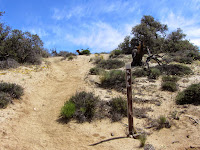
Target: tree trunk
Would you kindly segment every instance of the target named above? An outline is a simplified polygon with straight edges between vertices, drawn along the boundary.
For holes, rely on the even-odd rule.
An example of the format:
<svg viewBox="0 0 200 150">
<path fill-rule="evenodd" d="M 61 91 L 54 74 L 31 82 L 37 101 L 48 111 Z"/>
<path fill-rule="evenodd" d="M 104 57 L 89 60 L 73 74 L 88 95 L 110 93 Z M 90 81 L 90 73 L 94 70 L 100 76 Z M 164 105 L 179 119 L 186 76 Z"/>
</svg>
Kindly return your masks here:
<svg viewBox="0 0 200 150">
<path fill-rule="evenodd" d="M 131 64 L 132 68 L 134 66 L 142 66 L 143 65 L 142 60 L 143 57 L 145 53 L 147 53 L 144 48 L 144 44 L 142 41 L 137 48 L 138 49 L 134 49 L 132 52 L 132 58 L 133 60 Z"/>
</svg>

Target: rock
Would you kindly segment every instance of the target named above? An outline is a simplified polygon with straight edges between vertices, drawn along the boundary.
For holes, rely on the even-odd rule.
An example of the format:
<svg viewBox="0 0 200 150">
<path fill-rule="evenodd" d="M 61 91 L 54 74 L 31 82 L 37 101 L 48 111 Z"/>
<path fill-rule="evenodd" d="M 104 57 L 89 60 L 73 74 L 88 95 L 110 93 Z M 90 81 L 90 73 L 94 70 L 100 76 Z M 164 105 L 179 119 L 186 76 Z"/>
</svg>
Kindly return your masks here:
<svg viewBox="0 0 200 150">
<path fill-rule="evenodd" d="M 154 146 L 150 144 L 145 144 L 144 149 L 145 150 L 155 150 Z"/>
<path fill-rule="evenodd" d="M 114 136 L 114 133 L 111 133 L 111 136 Z"/>
<path fill-rule="evenodd" d="M 110 98 L 110 96 L 106 95 L 105 98 Z"/>
</svg>

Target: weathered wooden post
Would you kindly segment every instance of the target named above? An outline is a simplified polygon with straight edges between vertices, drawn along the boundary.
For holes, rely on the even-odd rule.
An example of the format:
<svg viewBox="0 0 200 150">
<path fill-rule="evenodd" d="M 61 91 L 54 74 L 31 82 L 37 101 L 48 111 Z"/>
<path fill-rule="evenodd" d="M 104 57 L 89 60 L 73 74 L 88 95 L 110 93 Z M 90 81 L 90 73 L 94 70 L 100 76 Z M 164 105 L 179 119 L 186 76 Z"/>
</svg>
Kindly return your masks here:
<svg viewBox="0 0 200 150">
<path fill-rule="evenodd" d="M 132 79 L 131 68 L 131 64 L 126 64 L 126 79 L 127 95 L 127 104 L 128 108 L 127 106 L 128 110 L 127 108 L 128 112 L 127 110 L 128 118 L 129 132 L 129 136 L 135 134 L 135 131 L 133 121 L 133 114 L 132 99 Z"/>
</svg>

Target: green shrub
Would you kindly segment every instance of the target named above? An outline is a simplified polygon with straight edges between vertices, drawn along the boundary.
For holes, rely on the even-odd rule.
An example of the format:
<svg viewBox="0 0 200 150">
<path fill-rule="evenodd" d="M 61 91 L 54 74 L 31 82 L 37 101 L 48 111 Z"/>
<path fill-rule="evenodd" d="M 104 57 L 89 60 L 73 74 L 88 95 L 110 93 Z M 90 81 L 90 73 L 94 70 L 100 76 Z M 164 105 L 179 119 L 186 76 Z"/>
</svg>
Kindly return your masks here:
<svg viewBox="0 0 200 150">
<path fill-rule="evenodd" d="M 191 64 L 193 62 L 193 58 L 189 57 L 177 57 L 173 59 L 175 61 L 181 63 L 187 64 Z"/>
<path fill-rule="evenodd" d="M 147 138 L 145 134 L 143 134 L 139 136 L 140 146 L 140 147 L 144 147 L 146 142 Z"/>
<path fill-rule="evenodd" d="M 8 93 L 0 92 L 0 108 L 6 108 L 8 104 L 12 101 L 12 99 Z"/>
<path fill-rule="evenodd" d="M 95 97 L 93 93 L 90 92 L 88 93 L 84 91 L 78 93 L 76 93 L 74 97 L 73 95 L 70 99 L 70 101 L 74 103 L 76 108 L 76 112 L 75 113 L 74 118 L 78 120 L 76 121 L 82 122 L 87 121 L 91 121 L 95 113 L 96 108 L 97 104 L 99 101 L 99 97 Z"/>
<path fill-rule="evenodd" d="M 150 70 L 150 74 L 148 76 L 149 79 L 157 79 L 161 74 L 160 70 L 156 68 L 151 68 Z"/>
<path fill-rule="evenodd" d="M 118 121 L 122 119 L 122 117 L 128 116 L 127 115 L 127 104 L 126 100 L 125 100 L 121 97 L 116 97 L 118 98 L 114 98 L 109 102 L 110 108 L 111 106 L 110 112 L 112 121 Z"/>
<path fill-rule="evenodd" d="M 94 67 L 92 68 L 91 68 L 89 72 L 90 72 L 91 75 L 99 75 L 105 71 L 101 68 L 95 67 Z"/>
<path fill-rule="evenodd" d="M 176 76 L 163 76 L 162 79 L 163 82 L 169 81 L 174 82 L 176 82 L 180 79 Z"/>
<path fill-rule="evenodd" d="M 194 60 L 200 60 L 200 53 L 195 51 L 191 51 L 193 52 L 189 52 L 187 55 L 187 57 L 190 57 Z"/>
<path fill-rule="evenodd" d="M 106 60 L 101 60 L 97 65 L 97 67 L 105 69 L 115 69 L 123 67 L 125 64 L 124 62 L 116 59 L 110 59 Z"/>
<path fill-rule="evenodd" d="M 42 54 L 40 55 L 44 58 L 47 58 L 51 56 L 51 54 L 47 51 L 49 50 L 42 50 Z"/>
<path fill-rule="evenodd" d="M 100 78 L 101 84 L 100 86 L 106 88 L 113 88 L 119 91 L 123 88 L 127 87 L 126 86 L 125 79 L 125 72 L 120 70 L 110 70 L 112 71 L 105 72 L 102 74 Z"/>
<path fill-rule="evenodd" d="M 7 60 L 1 61 L 0 62 L 0 69 L 6 69 L 13 68 L 17 68 L 19 65 L 19 63 L 13 59 L 9 58 Z"/>
<path fill-rule="evenodd" d="M 157 118 L 157 122 L 158 124 L 157 129 L 166 128 L 170 128 L 171 126 L 167 118 L 166 117 L 161 115 L 162 116 L 159 116 L 158 120 Z"/>
<path fill-rule="evenodd" d="M 91 54 L 89 50 L 87 48 L 86 50 L 82 50 L 81 53 L 83 55 L 90 55 Z"/>
<path fill-rule="evenodd" d="M 111 51 L 111 55 L 110 53 L 109 58 L 115 58 L 121 54 L 122 54 L 122 51 L 120 50 L 116 50 L 118 49 Z"/>
<path fill-rule="evenodd" d="M 167 120 L 165 116 L 160 116 L 158 120 L 159 125 L 162 126 L 166 123 Z"/>
<path fill-rule="evenodd" d="M 2 82 L 0 84 L 0 91 L 3 92 L 8 93 L 12 98 L 16 98 L 19 99 L 23 94 L 23 88 L 20 86 L 16 84 Z"/>
<path fill-rule="evenodd" d="M 168 65 L 163 65 L 155 67 L 158 68 L 162 74 L 171 75 L 179 75 L 179 76 L 192 74 L 193 73 L 191 69 L 189 67 L 177 64 L 172 64 Z"/>
<path fill-rule="evenodd" d="M 63 118 L 70 119 L 74 116 L 76 110 L 75 105 L 72 101 L 67 101 L 61 109 L 61 115 Z"/>
<path fill-rule="evenodd" d="M 200 83 L 196 84 L 193 84 L 191 85 L 183 91 L 179 93 L 178 94 L 176 98 L 176 103 L 181 105 L 184 104 L 192 104 L 199 105 L 200 103 Z"/>
<path fill-rule="evenodd" d="M 74 57 L 73 56 L 69 56 L 68 58 L 68 62 L 69 61 L 73 60 Z"/>
<path fill-rule="evenodd" d="M 136 77 L 144 77 L 148 75 L 148 72 L 146 70 L 142 69 L 135 69 L 137 70 L 133 71 L 132 75 Z"/>
<path fill-rule="evenodd" d="M 170 91 L 173 92 L 177 91 L 177 86 L 175 82 L 169 81 L 165 81 L 167 82 L 163 82 L 161 86 L 162 90 L 166 91 Z"/>
</svg>

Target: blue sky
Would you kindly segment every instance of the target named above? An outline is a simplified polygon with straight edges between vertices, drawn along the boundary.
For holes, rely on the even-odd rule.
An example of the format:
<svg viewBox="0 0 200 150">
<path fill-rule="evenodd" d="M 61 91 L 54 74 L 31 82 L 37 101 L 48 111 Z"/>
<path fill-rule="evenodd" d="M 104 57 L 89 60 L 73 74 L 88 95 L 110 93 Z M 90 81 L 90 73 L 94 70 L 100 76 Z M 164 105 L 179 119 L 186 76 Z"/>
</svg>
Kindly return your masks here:
<svg viewBox="0 0 200 150">
<path fill-rule="evenodd" d="M 191 42 L 200 47 L 200 0 L 0 0 L 0 11 L 5 11 L 5 13 L 1 20 L 14 29 L 19 29 L 24 31 L 28 31 L 34 34 L 38 34 L 44 42 L 44 47 L 50 49 L 56 48 L 58 51 L 63 50 L 74 52 L 76 49 L 89 48 L 93 52 L 108 52 L 116 48 L 123 40 L 126 35 L 130 35 L 132 27 L 140 23 L 140 21 L 143 15 L 152 15 L 157 20 L 164 24 L 168 24 L 169 32 L 181 28 Z"/>
</svg>

